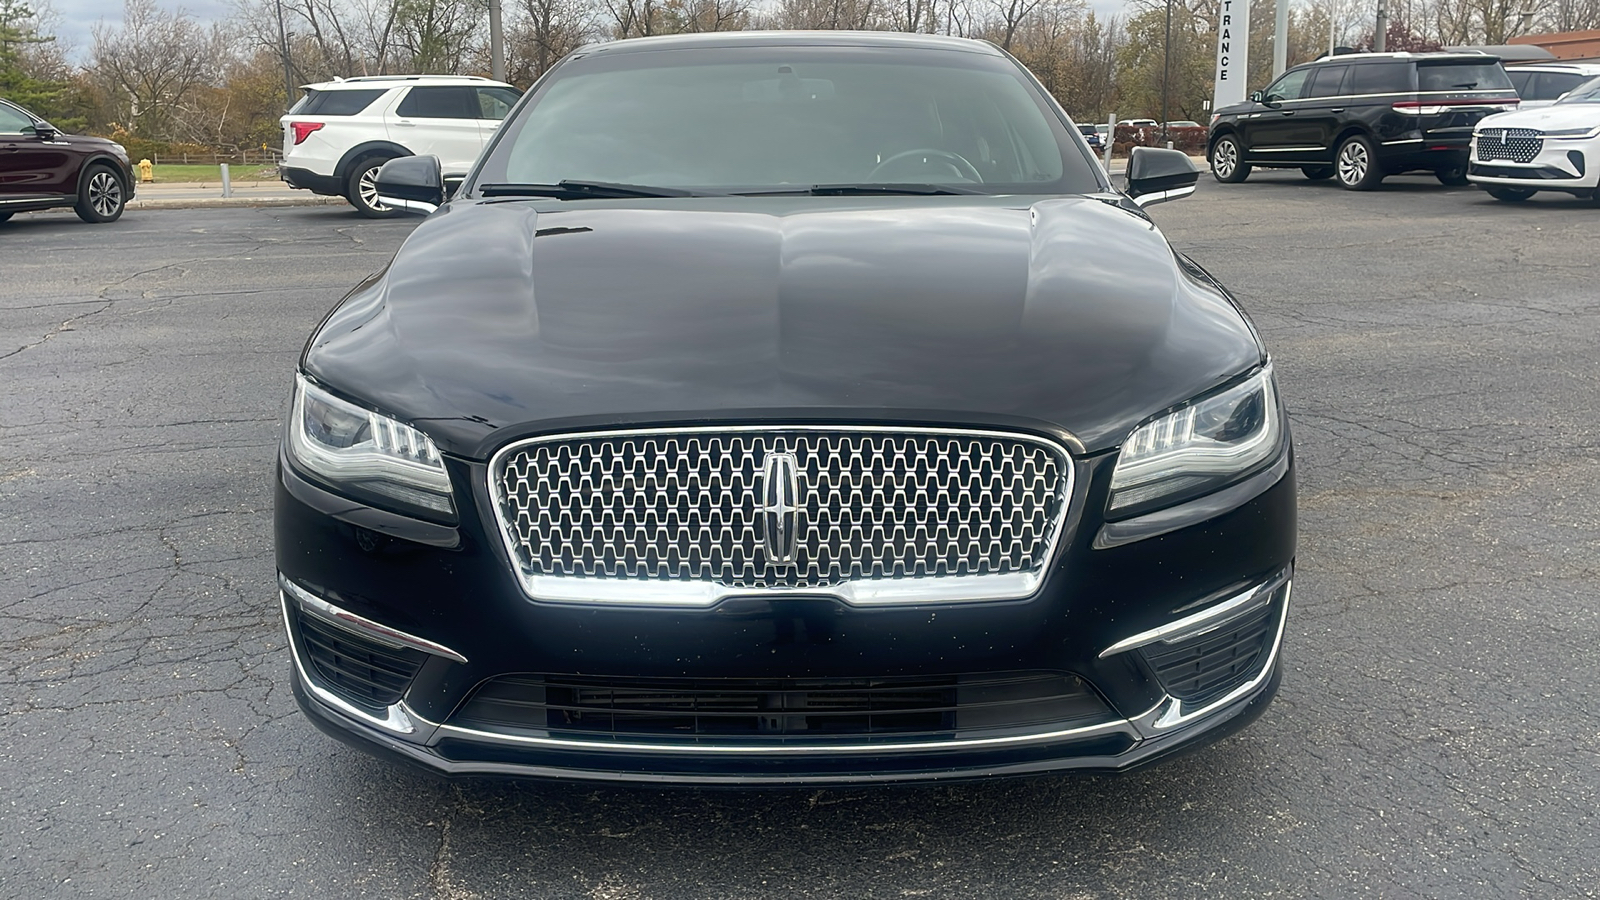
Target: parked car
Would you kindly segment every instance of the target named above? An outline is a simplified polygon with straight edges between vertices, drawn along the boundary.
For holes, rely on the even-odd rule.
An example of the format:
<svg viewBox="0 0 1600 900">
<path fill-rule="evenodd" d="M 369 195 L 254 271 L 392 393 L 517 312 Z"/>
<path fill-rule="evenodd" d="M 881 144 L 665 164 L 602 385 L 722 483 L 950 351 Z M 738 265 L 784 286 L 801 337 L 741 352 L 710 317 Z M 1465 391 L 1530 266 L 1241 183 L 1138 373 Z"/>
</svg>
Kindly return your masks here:
<svg viewBox="0 0 1600 900">
<path fill-rule="evenodd" d="M 1474 132 L 1468 178 L 1498 200 L 1513 202 L 1526 200 L 1541 190 L 1563 192 L 1600 200 L 1596 194 L 1600 187 L 1600 76 L 1586 81 L 1552 105 L 1494 115 L 1480 120 Z"/>
<path fill-rule="evenodd" d="M 507 121 L 450 200 L 434 157 L 392 159 L 377 177 L 386 204 L 428 215 L 384 270 L 362 283 L 317 327 L 300 359 L 276 479 L 276 561 L 300 707 L 319 726 L 361 747 L 443 772 L 694 783 L 846 783 L 1133 767 L 1232 731 L 1258 714 L 1276 690 L 1296 535 L 1293 456 L 1270 360 L 1239 304 L 1198 265 L 1174 252 L 1140 206 L 1192 193 L 1199 172 L 1182 153 L 1138 148 L 1119 193 L 1054 101 L 1014 59 L 987 42 L 908 34 L 747 32 L 659 37 L 587 46 L 553 68 Z"/>
<path fill-rule="evenodd" d="M 1592 77 L 1600 76 L 1600 64 L 1588 63 L 1542 63 L 1507 67 L 1507 74 L 1521 101 L 1517 109 L 1528 109 L 1551 105 L 1564 94 L 1573 90 Z"/>
<path fill-rule="evenodd" d="M 1117 121 L 1117 125 L 1120 127 L 1124 126 L 1137 128 L 1152 127 L 1159 127 L 1159 123 L 1156 120 L 1147 118 L 1136 118 Z"/>
<path fill-rule="evenodd" d="M 1347 190 L 1375 189 L 1387 175 L 1431 170 L 1444 185 L 1466 185 L 1466 166 L 1473 126 L 1486 115 L 1515 108 L 1519 100 L 1497 58 L 1477 53 L 1361 53 L 1328 57 L 1291 69 L 1246 102 L 1219 109 L 1210 122 L 1207 152 L 1216 181 L 1233 184 L 1247 179 L 1253 167 L 1298 168 L 1311 180 L 1334 178 Z"/>
<path fill-rule="evenodd" d="M 1083 136 L 1087 144 L 1093 148 L 1102 148 L 1104 145 L 1100 130 L 1104 126 L 1084 125 L 1078 125 L 1078 130 Z"/>
<path fill-rule="evenodd" d="M 17 212 L 71 206 L 82 221 L 96 224 L 117 221 L 134 194 L 134 179 L 125 147 L 108 139 L 66 134 L 15 103 L 0 98 L 0 223 L 9 219 Z"/>
<path fill-rule="evenodd" d="M 1177 120 L 1166 123 L 1169 129 L 1190 128 L 1205 128 L 1198 122 L 1190 120 Z"/>
<path fill-rule="evenodd" d="M 367 76 L 309 85 L 300 101 L 280 120 L 283 128 L 283 157 L 279 169 L 281 178 L 291 186 L 323 195 L 344 197 L 363 215 L 378 218 L 396 214 L 378 202 L 373 186 L 377 170 L 390 159 L 417 154 L 438 155 L 448 176 L 463 177 L 499 124 L 520 97 L 518 90 L 507 84 L 469 76 Z"/>
</svg>

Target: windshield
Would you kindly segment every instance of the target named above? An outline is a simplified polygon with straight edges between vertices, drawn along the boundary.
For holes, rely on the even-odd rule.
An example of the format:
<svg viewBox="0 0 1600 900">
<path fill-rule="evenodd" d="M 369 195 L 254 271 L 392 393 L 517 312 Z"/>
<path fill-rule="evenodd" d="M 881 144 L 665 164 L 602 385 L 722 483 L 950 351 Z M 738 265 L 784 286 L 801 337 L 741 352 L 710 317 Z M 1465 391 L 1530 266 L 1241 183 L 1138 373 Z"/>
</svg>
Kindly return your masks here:
<svg viewBox="0 0 1600 900">
<path fill-rule="evenodd" d="M 1600 103 L 1600 75 L 1578 85 L 1557 102 L 1559 104 Z"/>
<path fill-rule="evenodd" d="M 947 50 L 770 46 L 601 53 L 562 64 L 504 129 L 485 160 L 475 184 L 499 186 L 588 182 L 710 193 L 793 191 L 821 185 L 948 185 L 954 193 L 1084 193 L 1102 189 L 1091 160 L 1017 66 L 1003 57 Z"/>
</svg>

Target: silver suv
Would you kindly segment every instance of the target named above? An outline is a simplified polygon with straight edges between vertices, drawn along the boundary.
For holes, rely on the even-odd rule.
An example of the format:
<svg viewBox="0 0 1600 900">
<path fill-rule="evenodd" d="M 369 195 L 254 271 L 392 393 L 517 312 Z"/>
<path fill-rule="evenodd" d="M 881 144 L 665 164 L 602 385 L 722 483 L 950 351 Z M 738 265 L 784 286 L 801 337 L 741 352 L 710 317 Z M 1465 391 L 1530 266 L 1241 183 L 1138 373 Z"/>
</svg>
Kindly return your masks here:
<svg viewBox="0 0 1600 900">
<path fill-rule="evenodd" d="M 304 86 L 305 95 L 281 120 L 284 138 L 280 177 L 291 186 L 324 195 L 345 197 L 361 214 L 379 219 L 396 213 L 378 201 L 375 185 L 376 171 L 389 159 L 413 155 L 437 155 L 447 178 L 464 176 L 521 94 L 513 86 L 478 77 L 423 75 L 358 77 Z"/>
</svg>

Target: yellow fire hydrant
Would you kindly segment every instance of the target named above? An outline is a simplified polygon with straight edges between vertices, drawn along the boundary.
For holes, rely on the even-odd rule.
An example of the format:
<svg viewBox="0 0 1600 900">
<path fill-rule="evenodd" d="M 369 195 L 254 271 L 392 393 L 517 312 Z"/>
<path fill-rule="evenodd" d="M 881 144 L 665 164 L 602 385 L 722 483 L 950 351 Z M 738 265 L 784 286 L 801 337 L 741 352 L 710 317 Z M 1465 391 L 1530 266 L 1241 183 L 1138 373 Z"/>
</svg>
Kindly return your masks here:
<svg viewBox="0 0 1600 900">
<path fill-rule="evenodd" d="M 148 158 L 139 160 L 137 165 L 139 172 L 139 178 L 141 183 L 153 183 L 153 164 Z"/>
</svg>

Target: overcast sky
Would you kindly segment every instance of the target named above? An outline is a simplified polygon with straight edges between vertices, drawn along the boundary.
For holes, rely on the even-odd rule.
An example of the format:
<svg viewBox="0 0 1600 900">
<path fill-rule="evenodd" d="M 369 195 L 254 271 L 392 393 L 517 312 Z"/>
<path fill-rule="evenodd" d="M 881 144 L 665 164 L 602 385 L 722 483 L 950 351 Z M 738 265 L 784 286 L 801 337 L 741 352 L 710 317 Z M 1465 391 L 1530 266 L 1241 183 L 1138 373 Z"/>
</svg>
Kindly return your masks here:
<svg viewBox="0 0 1600 900">
<path fill-rule="evenodd" d="M 58 39 L 71 48 L 73 57 L 80 60 L 86 59 L 91 43 L 91 31 L 95 24 L 102 19 L 113 25 L 120 21 L 124 0 L 49 0 L 57 15 L 54 31 Z M 233 0 L 184 0 L 177 2 L 157 1 L 167 8 L 180 7 L 203 21 L 223 20 L 232 15 L 235 8 Z M 1089 6 L 1102 16 L 1121 13 L 1125 0 L 1089 0 Z"/>
</svg>

